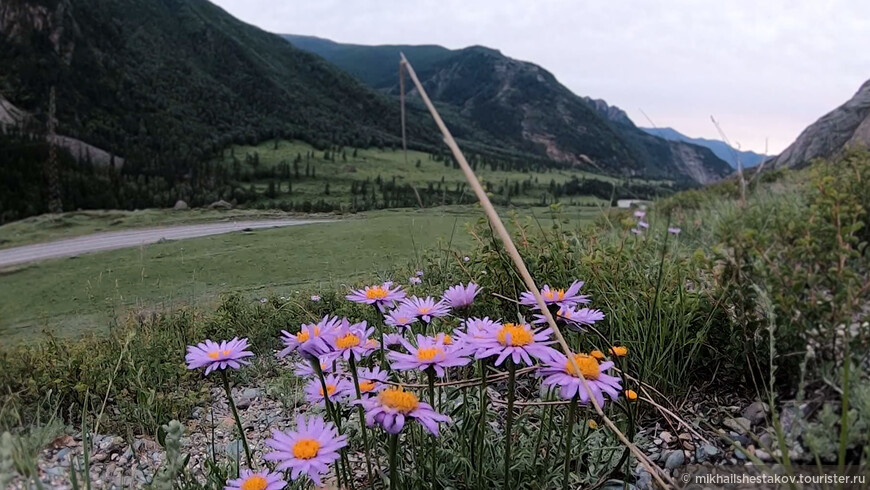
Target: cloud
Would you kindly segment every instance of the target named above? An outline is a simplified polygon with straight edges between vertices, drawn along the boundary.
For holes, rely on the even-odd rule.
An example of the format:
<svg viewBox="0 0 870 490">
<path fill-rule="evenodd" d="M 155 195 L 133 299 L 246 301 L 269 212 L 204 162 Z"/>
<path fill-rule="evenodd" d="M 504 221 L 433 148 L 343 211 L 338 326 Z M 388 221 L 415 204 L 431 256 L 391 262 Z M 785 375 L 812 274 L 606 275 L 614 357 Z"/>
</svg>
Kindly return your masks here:
<svg viewBox="0 0 870 490">
<path fill-rule="evenodd" d="M 739 141 L 744 149 L 764 151 L 767 139 L 771 153 L 783 150 L 805 126 L 847 100 L 870 75 L 870 56 L 863 55 L 870 28 L 870 2 L 795 0 L 704 2 L 689 0 L 640 0 L 621 2 L 542 0 L 531 2 L 520 0 L 425 0 L 413 2 L 391 2 L 371 0 L 320 0 L 316 2 L 291 2 L 280 0 L 214 0 L 217 4 L 241 19 L 272 32 L 312 35 L 357 44 L 440 44 L 453 49 L 478 44 L 498 49 L 508 56 L 540 64 L 576 93 L 603 99 L 626 110 L 638 125 L 648 125 L 641 109 L 659 126 L 671 126 L 693 137 L 718 137 L 709 115 L 715 115 L 732 141 Z"/>
</svg>

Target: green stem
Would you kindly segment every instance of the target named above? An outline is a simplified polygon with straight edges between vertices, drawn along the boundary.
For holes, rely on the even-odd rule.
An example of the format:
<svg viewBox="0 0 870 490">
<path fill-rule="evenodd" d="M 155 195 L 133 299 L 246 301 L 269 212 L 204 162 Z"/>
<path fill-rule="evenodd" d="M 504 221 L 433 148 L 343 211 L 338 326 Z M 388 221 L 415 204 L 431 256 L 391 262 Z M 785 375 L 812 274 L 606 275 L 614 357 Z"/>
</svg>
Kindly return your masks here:
<svg viewBox="0 0 870 490">
<path fill-rule="evenodd" d="M 316 357 L 310 357 L 309 360 L 321 383 L 321 390 L 324 396 L 324 401 L 328 415 L 333 421 L 339 434 L 342 435 L 342 429 L 340 415 L 338 409 L 334 407 L 328 395 L 328 389 L 325 377 L 319 361 Z M 341 485 L 342 475 L 348 487 L 353 488 L 352 479 L 345 448 L 340 449 L 340 455 L 339 468 L 336 472 L 339 480 L 339 485 Z"/>
<path fill-rule="evenodd" d="M 573 429 L 575 422 L 578 399 L 576 394 L 572 399 L 569 405 L 569 415 L 567 428 L 566 443 L 562 488 L 564 490 L 568 490 L 570 467 L 571 449 Z"/>
<path fill-rule="evenodd" d="M 389 442 L 389 472 L 390 490 L 395 490 L 399 488 L 399 476 L 397 464 L 397 458 L 398 434 L 391 434 Z"/>
<path fill-rule="evenodd" d="M 436 488 L 437 464 L 437 458 L 435 438 L 431 438 L 431 455 L 430 453 L 431 461 L 431 488 Z M 433 410 L 435 409 L 435 396 L 434 398 L 435 391 L 434 387 L 435 381 L 435 373 L 433 368 L 429 367 L 426 371 L 428 380 L 429 403 Z"/>
<path fill-rule="evenodd" d="M 360 424 L 364 447 L 365 458 L 366 462 L 367 477 L 369 482 L 373 482 L 372 477 L 372 468 L 370 452 L 365 419 L 364 409 L 361 404 L 357 406 Z M 349 365 L 354 383 L 357 399 L 361 401 L 361 392 L 359 384 L 359 380 L 354 356 L 352 353 L 349 360 Z"/>
<path fill-rule="evenodd" d="M 233 399 L 228 377 L 225 369 L 220 370 L 225 391 L 227 396 L 228 402 L 235 420 L 245 452 L 247 465 L 249 469 L 254 470 L 251 454 L 244 429 L 235 404 Z"/>
<path fill-rule="evenodd" d="M 505 442 L 504 488 L 506 490 L 510 490 L 510 477 L 512 440 L 513 409 L 515 396 L 515 382 L 516 366 L 510 358 L 507 359 L 508 369 L 508 390 Z"/>
<path fill-rule="evenodd" d="M 534 469 L 541 449 L 541 445 L 546 426 L 548 426 L 548 419 L 552 417 L 553 405 L 551 404 L 544 409 L 544 415 L 541 419 L 541 425 L 535 441 L 535 448 L 531 467 Z M 549 399 L 549 387 L 544 398 L 545 401 Z"/>
<path fill-rule="evenodd" d="M 477 460 L 478 488 L 484 489 L 483 457 L 485 442 L 486 414 L 487 382 L 487 372 L 485 363 L 482 359 L 479 363 L 481 372 L 480 399 L 480 405 L 479 426 L 478 435 L 479 439 Z"/>
</svg>

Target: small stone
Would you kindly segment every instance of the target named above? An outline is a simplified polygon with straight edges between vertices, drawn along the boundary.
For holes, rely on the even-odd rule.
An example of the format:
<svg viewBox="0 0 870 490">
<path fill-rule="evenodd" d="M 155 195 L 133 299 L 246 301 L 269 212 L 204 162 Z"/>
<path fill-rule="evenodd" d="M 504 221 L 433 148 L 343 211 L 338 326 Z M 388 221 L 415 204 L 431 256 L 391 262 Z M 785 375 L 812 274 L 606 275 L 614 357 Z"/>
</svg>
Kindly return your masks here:
<svg viewBox="0 0 870 490">
<path fill-rule="evenodd" d="M 55 454 L 55 459 L 59 461 L 64 461 L 68 459 L 69 454 L 71 450 L 69 447 L 66 447 L 57 452 L 56 456 Z"/>
<path fill-rule="evenodd" d="M 669 444 L 674 440 L 674 436 L 667 431 L 662 431 L 659 436 L 662 441 L 664 441 L 664 443 Z"/>
<path fill-rule="evenodd" d="M 751 421 L 748 419 L 743 417 L 739 417 L 735 419 L 730 418 L 725 420 L 722 424 L 740 434 L 744 434 L 749 431 L 751 426 Z"/>
<path fill-rule="evenodd" d="M 672 470 L 682 465 L 685 461 L 685 454 L 680 450 L 670 452 L 665 461 L 665 468 L 671 470 Z"/>
<path fill-rule="evenodd" d="M 748 420 L 754 425 L 757 425 L 765 421 L 766 415 L 770 409 L 767 403 L 756 401 L 744 409 L 742 413 L 743 417 Z"/>
<path fill-rule="evenodd" d="M 766 452 L 762 450 L 755 450 L 755 455 L 759 460 L 767 462 L 767 461 L 771 461 L 772 459 L 771 455 Z"/>
</svg>

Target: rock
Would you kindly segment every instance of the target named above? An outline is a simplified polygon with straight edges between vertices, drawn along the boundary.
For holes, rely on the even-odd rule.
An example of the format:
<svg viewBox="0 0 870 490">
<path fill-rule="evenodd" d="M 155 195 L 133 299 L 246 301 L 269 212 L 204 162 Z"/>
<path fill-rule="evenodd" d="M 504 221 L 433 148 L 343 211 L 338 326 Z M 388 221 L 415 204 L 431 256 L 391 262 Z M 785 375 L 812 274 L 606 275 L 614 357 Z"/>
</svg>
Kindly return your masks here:
<svg viewBox="0 0 870 490">
<path fill-rule="evenodd" d="M 225 449 L 225 453 L 231 458 L 237 461 L 244 452 L 244 448 L 240 440 L 235 440 L 228 444 Z"/>
<path fill-rule="evenodd" d="M 765 421 L 766 416 L 770 409 L 767 403 L 756 401 L 744 409 L 742 413 L 743 418 L 747 419 L 754 425 L 758 425 Z"/>
<path fill-rule="evenodd" d="M 744 434 L 751 429 L 751 422 L 749 419 L 742 417 L 735 418 L 737 419 L 732 418 L 726 419 L 722 424 L 740 434 Z"/>
<path fill-rule="evenodd" d="M 75 441 L 72 436 L 66 434 L 62 434 L 64 435 L 59 436 L 52 441 L 51 446 L 53 448 L 58 449 L 66 447 L 72 447 L 76 445 Z"/>
<path fill-rule="evenodd" d="M 741 460 L 745 460 L 749 457 L 746 455 L 754 455 L 755 451 L 753 445 L 745 448 L 741 447 L 737 447 L 734 451 L 734 455 L 737 459 Z"/>
<path fill-rule="evenodd" d="M 762 450 L 756 450 L 755 452 L 755 456 L 760 460 L 765 462 L 769 461 L 773 460 L 772 459 L 771 455 L 766 452 Z"/>
<path fill-rule="evenodd" d="M 677 450 L 669 453 L 665 461 L 665 468 L 671 470 L 672 470 L 684 464 L 685 460 L 685 456 L 682 450 Z"/>
<path fill-rule="evenodd" d="M 57 452 L 55 456 L 55 460 L 60 461 L 66 461 L 68 458 L 71 451 L 70 447 L 66 447 Z"/>
<path fill-rule="evenodd" d="M 174 210 L 188 210 L 189 206 L 186 202 L 182 200 L 178 200 L 173 207 Z"/>
<path fill-rule="evenodd" d="M 223 209 L 227 210 L 232 209 L 232 204 L 229 203 L 223 200 L 219 200 L 210 204 L 209 207 L 211 209 Z"/>
<path fill-rule="evenodd" d="M 659 437 L 665 444 L 669 444 L 674 441 L 674 436 L 667 431 L 664 431 L 660 433 Z"/>
</svg>

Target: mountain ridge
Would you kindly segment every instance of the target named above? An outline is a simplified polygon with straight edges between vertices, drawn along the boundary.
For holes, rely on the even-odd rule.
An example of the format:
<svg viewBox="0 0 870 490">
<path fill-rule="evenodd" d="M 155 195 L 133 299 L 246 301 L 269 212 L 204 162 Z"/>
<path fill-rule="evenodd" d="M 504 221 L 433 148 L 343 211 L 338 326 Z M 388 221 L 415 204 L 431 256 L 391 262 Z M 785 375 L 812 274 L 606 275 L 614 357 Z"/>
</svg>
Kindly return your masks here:
<svg viewBox="0 0 870 490">
<path fill-rule="evenodd" d="M 737 158 L 739 157 L 741 163 L 744 168 L 748 168 L 755 167 L 766 159 L 771 155 L 765 155 L 750 151 L 739 150 L 734 148 L 722 141 L 703 138 L 695 138 L 687 136 L 674 129 L 669 127 L 661 128 L 651 128 L 641 127 L 642 130 L 650 134 L 672 141 L 682 141 L 709 148 L 717 157 L 728 163 L 733 168 L 737 169 Z"/>
</svg>

